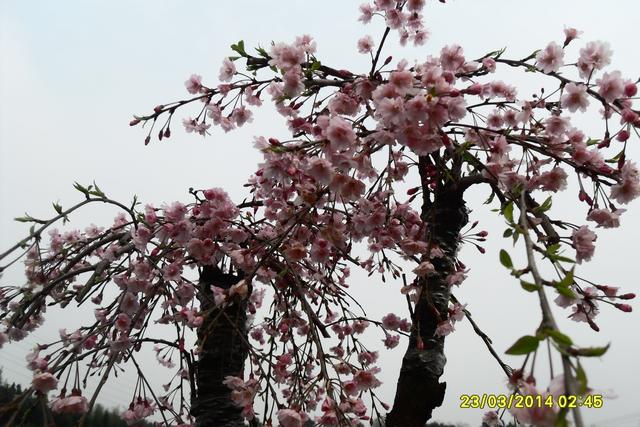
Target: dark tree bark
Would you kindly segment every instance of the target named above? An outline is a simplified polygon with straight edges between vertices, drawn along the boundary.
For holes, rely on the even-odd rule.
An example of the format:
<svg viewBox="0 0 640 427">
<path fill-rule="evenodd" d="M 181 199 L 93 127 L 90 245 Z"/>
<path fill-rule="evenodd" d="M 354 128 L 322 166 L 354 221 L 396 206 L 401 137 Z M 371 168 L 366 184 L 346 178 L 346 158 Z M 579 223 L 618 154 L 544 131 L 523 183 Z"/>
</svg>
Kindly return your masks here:
<svg viewBox="0 0 640 427">
<path fill-rule="evenodd" d="M 242 275 L 225 274 L 217 267 L 205 266 L 201 272 L 199 296 L 202 311 L 209 313 L 205 318 L 197 333 L 201 351 L 196 366 L 196 376 L 197 392 L 192 401 L 191 413 L 196 419 L 196 427 L 244 427 L 245 423 L 241 413 L 242 408 L 237 407 L 231 400 L 231 390 L 221 382 L 228 376 L 236 376 L 242 378 L 245 363 L 249 353 L 247 342 L 247 300 L 239 301 L 220 309 L 216 308 L 210 286 L 214 284 L 219 287 L 227 289 L 242 279 Z"/>
<path fill-rule="evenodd" d="M 435 331 L 438 323 L 447 318 L 450 289 L 446 279 L 455 269 L 455 257 L 459 242 L 459 233 L 469 220 L 461 190 L 451 183 L 437 189 L 432 203 L 427 192 L 423 192 L 422 218 L 429 226 L 428 235 L 432 242 L 438 245 L 444 253 L 444 257 L 431 259 L 436 271 L 423 279 L 423 291 L 416 305 L 413 317 L 413 326 L 408 347 L 403 359 L 393 407 L 386 420 L 386 427 L 423 427 L 430 418 L 434 409 L 442 404 L 447 384 L 438 381 L 443 373 L 446 360 L 444 353 L 444 337 L 435 337 Z M 421 170 L 425 166 L 421 157 Z M 421 340 L 423 348 L 418 344 Z"/>
</svg>

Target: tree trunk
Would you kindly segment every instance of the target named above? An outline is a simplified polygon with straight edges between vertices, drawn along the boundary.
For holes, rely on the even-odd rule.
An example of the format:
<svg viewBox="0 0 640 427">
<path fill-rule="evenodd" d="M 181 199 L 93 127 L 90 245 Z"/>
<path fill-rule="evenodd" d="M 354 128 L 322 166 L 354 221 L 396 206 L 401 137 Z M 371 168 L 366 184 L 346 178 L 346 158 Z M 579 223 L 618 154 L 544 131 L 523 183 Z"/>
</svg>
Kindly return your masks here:
<svg viewBox="0 0 640 427">
<path fill-rule="evenodd" d="M 438 323 L 448 317 L 448 306 L 450 295 L 450 287 L 446 280 L 448 275 L 455 271 L 455 258 L 458 247 L 460 231 L 469 220 L 462 194 L 454 185 L 448 185 L 436 190 L 433 203 L 429 201 L 427 192 L 423 192 L 424 202 L 422 210 L 422 218 L 428 225 L 428 236 L 444 251 L 444 257 L 431 259 L 436 271 L 425 278 L 426 282 L 414 312 L 413 325 L 408 347 L 403 359 L 393 407 L 386 420 L 386 427 L 423 427 L 431 417 L 433 409 L 441 405 L 445 396 L 446 383 L 440 383 L 439 379 L 443 372 L 446 361 L 444 353 L 444 337 L 435 337 L 435 331 Z M 421 340 L 423 348 L 419 345 Z"/>
<path fill-rule="evenodd" d="M 212 292 L 210 288 L 212 284 L 227 289 L 240 280 L 241 275 L 225 274 L 217 267 L 204 266 L 200 278 L 200 290 L 199 297 L 202 311 L 210 313 L 205 318 L 197 333 L 201 350 L 196 366 L 197 395 L 192 398 L 191 414 L 196 418 L 196 427 L 244 427 L 245 423 L 241 413 L 242 409 L 234 404 L 231 399 L 231 390 L 222 383 L 226 376 L 236 376 L 242 378 L 245 363 L 249 353 L 246 324 L 247 316 L 247 300 L 239 301 L 220 309 L 215 307 Z"/>
</svg>

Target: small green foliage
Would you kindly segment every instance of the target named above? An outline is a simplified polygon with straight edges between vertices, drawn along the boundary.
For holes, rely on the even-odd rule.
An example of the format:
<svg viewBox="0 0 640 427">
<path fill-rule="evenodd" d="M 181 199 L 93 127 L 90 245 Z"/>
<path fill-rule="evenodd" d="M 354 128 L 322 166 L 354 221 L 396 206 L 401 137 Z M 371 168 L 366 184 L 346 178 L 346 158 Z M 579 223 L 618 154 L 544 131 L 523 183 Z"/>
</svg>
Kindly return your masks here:
<svg viewBox="0 0 640 427">
<path fill-rule="evenodd" d="M 540 286 L 537 285 L 533 283 L 527 282 L 523 280 L 520 280 L 521 287 L 525 290 L 529 292 L 534 292 L 540 289 Z"/>
<path fill-rule="evenodd" d="M 502 265 L 509 269 L 513 269 L 513 264 L 512 260 L 510 256 L 506 250 L 502 249 L 499 254 L 499 258 Z"/>
<path fill-rule="evenodd" d="M 236 52 L 242 57 L 246 57 L 248 56 L 245 50 L 244 44 L 244 40 L 241 40 L 235 44 L 231 44 L 231 49 Z"/>
<path fill-rule="evenodd" d="M 543 334 L 553 339 L 554 342 L 560 346 L 565 346 L 567 347 L 573 345 L 573 343 L 570 337 L 566 335 L 555 329 L 546 328 L 542 332 Z"/>
<path fill-rule="evenodd" d="M 608 344 L 604 347 L 593 347 L 579 348 L 575 348 L 571 350 L 571 354 L 575 356 L 590 357 L 599 357 L 603 355 L 609 350 L 610 344 Z"/>
<path fill-rule="evenodd" d="M 534 351 L 538 348 L 539 343 L 539 339 L 535 336 L 525 335 L 516 341 L 505 353 L 511 355 L 525 355 L 530 353 Z"/>
</svg>

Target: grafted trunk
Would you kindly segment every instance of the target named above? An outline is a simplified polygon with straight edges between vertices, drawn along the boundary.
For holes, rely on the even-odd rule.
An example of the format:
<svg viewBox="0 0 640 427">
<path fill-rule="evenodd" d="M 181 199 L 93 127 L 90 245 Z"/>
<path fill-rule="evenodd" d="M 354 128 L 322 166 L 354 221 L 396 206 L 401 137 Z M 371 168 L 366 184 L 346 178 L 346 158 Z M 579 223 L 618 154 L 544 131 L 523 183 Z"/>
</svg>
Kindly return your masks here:
<svg viewBox="0 0 640 427">
<path fill-rule="evenodd" d="M 243 377 L 244 366 L 249 353 L 247 344 L 246 313 L 247 305 L 246 300 L 219 309 L 215 307 L 210 286 L 214 284 L 219 287 L 228 288 L 239 281 L 242 277 L 230 274 L 224 274 L 217 267 L 205 266 L 200 277 L 200 299 L 202 310 L 209 313 L 205 318 L 197 333 L 201 351 L 196 366 L 197 395 L 192 398 L 192 415 L 196 417 L 196 427 L 244 427 L 245 423 L 241 413 L 242 408 L 237 407 L 231 400 L 231 390 L 222 383 L 226 376 Z"/>
<path fill-rule="evenodd" d="M 423 292 L 415 308 L 412 331 L 408 347 L 403 359 L 393 407 L 386 420 L 386 427 L 423 427 L 431 417 L 433 409 L 442 405 L 447 383 L 440 383 L 439 379 L 443 373 L 446 360 L 444 353 L 444 337 L 435 337 L 435 331 L 438 323 L 447 318 L 450 293 L 446 279 L 455 269 L 455 255 L 458 247 L 460 231 L 469 220 L 461 191 L 456 190 L 454 186 L 447 186 L 438 190 L 432 204 L 425 199 L 422 211 L 422 219 L 429 224 L 429 234 L 433 243 L 437 243 L 444 253 L 444 257 L 431 259 L 436 271 L 425 279 L 428 292 Z M 424 348 L 419 348 L 420 339 Z"/>
</svg>

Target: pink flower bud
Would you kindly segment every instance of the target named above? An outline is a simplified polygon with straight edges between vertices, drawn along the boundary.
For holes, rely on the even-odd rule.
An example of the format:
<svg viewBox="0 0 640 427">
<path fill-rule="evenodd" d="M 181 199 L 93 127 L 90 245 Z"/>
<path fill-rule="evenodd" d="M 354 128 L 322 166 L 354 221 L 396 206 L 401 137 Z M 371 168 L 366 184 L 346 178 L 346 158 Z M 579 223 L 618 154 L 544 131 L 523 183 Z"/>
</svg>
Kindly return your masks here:
<svg viewBox="0 0 640 427">
<path fill-rule="evenodd" d="M 635 293 L 625 293 L 627 294 L 620 295 L 619 298 L 621 299 L 628 300 L 633 299 L 637 296 L 636 295 Z"/>
<path fill-rule="evenodd" d="M 137 117 L 132 120 L 131 120 L 129 124 L 130 126 L 134 126 L 140 123 L 141 120 Z"/>
<path fill-rule="evenodd" d="M 624 109 L 622 113 L 622 121 L 625 123 L 634 123 L 638 118 L 638 116 L 633 110 L 629 109 Z"/>
<path fill-rule="evenodd" d="M 160 113 L 164 108 L 164 106 L 162 105 L 158 105 L 156 106 L 155 106 L 153 110 L 154 110 L 155 113 Z"/>
<path fill-rule="evenodd" d="M 462 91 L 464 93 L 472 95 L 478 95 L 483 92 L 482 91 L 482 85 L 478 84 L 479 83 L 475 83 L 470 86 Z"/>
</svg>

